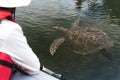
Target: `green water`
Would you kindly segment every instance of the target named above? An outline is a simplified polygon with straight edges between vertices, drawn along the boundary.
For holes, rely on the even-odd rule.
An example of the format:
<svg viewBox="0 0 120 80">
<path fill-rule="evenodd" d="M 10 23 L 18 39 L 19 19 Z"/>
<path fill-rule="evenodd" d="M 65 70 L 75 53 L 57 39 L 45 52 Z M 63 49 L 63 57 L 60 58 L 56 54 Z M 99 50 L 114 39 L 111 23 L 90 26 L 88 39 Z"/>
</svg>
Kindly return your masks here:
<svg viewBox="0 0 120 80">
<path fill-rule="evenodd" d="M 120 1 L 118 0 L 113 0 L 115 1 L 109 0 L 77 0 L 80 2 L 75 2 L 75 0 L 33 0 L 30 6 L 23 8 L 18 8 L 16 14 L 16 19 L 18 23 L 22 26 L 25 34 L 28 39 L 28 43 L 29 43 L 33 50 L 38 56 L 42 64 L 46 65 L 45 66 L 58 73 L 62 73 L 67 79 L 68 80 L 120 80 L 120 29 Z M 108 60 L 100 54 L 95 54 L 82 56 L 74 53 L 66 47 L 62 45 L 59 48 L 54 56 L 51 56 L 49 52 L 49 47 L 53 40 L 61 36 L 60 34 L 52 29 L 52 27 L 58 25 L 58 26 L 62 26 L 68 28 L 70 28 L 71 24 L 78 16 L 79 13 L 80 15 L 80 26 L 85 27 L 83 26 L 92 27 L 97 27 L 101 29 L 109 35 L 111 39 L 114 43 L 114 46 L 108 51 L 113 54 L 113 60 L 111 61 Z"/>
</svg>

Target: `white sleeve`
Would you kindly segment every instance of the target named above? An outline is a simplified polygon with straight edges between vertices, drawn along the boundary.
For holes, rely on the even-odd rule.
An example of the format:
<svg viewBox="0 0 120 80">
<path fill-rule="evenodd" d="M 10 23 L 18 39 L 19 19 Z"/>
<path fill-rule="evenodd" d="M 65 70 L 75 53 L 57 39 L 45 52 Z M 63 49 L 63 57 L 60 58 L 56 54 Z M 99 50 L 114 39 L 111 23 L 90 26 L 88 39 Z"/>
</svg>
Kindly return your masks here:
<svg viewBox="0 0 120 80">
<path fill-rule="evenodd" d="M 15 29 L 17 30 L 13 30 L 11 34 L 10 34 L 5 42 L 5 44 L 4 49 L 5 47 L 7 51 L 8 49 L 9 54 L 14 62 L 17 66 L 18 68 L 25 72 L 29 74 L 34 74 L 38 72 L 40 68 L 40 63 L 38 58 L 32 50 L 28 44 L 26 38 L 23 34 L 22 30 L 20 29 Z"/>
</svg>

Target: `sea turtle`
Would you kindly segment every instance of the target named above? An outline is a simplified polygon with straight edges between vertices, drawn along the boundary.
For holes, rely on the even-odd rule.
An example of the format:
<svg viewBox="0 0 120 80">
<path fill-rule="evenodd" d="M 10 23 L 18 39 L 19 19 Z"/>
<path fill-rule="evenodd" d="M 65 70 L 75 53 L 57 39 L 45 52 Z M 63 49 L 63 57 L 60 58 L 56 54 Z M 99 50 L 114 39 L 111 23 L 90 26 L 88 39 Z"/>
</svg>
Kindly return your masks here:
<svg viewBox="0 0 120 80">
<path fill-rule="evenodd" d="M 54 40 L 52 44 L 50 46 L 50 51 L 51 55 L 54 55 L 55 54 L 58 47 L 64 42 L 67 46 L 73 50 L 73 52 L 77 53 L 81 55 L 91 54 L 97 52 L 95 51 L 100 51 L 103 55 L 109 59 L 112 59 L 111 57 L 113 56 L 105 51 L 107 51 L 107 50 L 113 46 L 113 42 L 107 34 L 100 29 L 95 27 L 79 27 L 77 22 L 76 24 L 76 20 L 72 25 L 70 29 L 66 29 L 66 28 L 56 26 L 54 27 L 53 28 L 58 31 L 62 33 L 63 33 L 64 36 L 60 38 Z"/>
</svg>

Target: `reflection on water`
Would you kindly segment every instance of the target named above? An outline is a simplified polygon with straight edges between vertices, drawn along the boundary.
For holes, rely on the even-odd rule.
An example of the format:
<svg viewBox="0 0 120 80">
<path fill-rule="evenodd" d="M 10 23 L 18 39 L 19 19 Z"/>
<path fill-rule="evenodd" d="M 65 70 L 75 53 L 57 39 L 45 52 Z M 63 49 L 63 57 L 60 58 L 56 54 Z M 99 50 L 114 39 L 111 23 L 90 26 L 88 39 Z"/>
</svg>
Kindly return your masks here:
<svg viewBox="0 0 120 80">
<path fill-rule="evenodd" d="M 38 0 L 33 0 L 30 6 L 25 8 L 18 8 L 16 18 L 18 22 L 22 26 L 26 36 L 28 37 L 28 41 L 30 45 L 33 49 L 35 53 L 39 56 L 41 63 L 48 67 L 49 68 L 59 73 L 63 73 L 65 77 L 69 80 L 119 80 L 120 78 L 120 66 L 119 62 L 120 52 L 119 50 L 120 48 L 120 1 L 118 0 L 113 1 L 111 0 Z M 51 56 L 49 52 L 49 47 L 53 40 L 56 38 L 61 36 L 59 33 L 52 30 L 52 27 L 56 25 L 62 26 L 68 28 L 70 27 L 72 22 L 78 17 L 79 14 L 80 16 L 80 26 L 85 26 L 92 27 L 94 26 L 99 28 L 106 32 L 111 38 L 114 42 L 114 46 L 113 47 L 110 51 L 113 55 L 113 60 L 109 61 L 106 59 L 100 54 L 96 54 L 83 56 L 76 54 L 75 54 L 63 46 L 59 47 L 58 52 L 55 56 Z"/>
</svg>

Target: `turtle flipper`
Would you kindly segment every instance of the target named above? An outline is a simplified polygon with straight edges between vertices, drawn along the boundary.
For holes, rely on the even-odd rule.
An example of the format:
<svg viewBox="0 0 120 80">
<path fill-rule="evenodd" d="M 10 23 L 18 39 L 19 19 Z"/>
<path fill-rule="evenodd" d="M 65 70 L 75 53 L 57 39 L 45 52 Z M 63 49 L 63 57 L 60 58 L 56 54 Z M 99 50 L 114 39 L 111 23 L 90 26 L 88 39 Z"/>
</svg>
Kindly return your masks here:
<svg viewBox="0 0 120 80">
<path fill-rule="evenodd" d="M 108 60 L 112 60 L 112 54 L 107 52 L 106 49 L 103 49 L 99 51 L 102 52 L 103 56 L 107 58 Z"/>
<path fill-rule="evenodd" d="M 50 54 L 53 55 L 55 54 L 57 49 L 65 40 L 63 37 L 61 38 L 55 39 L 50 46 Z"/>
</svg>

